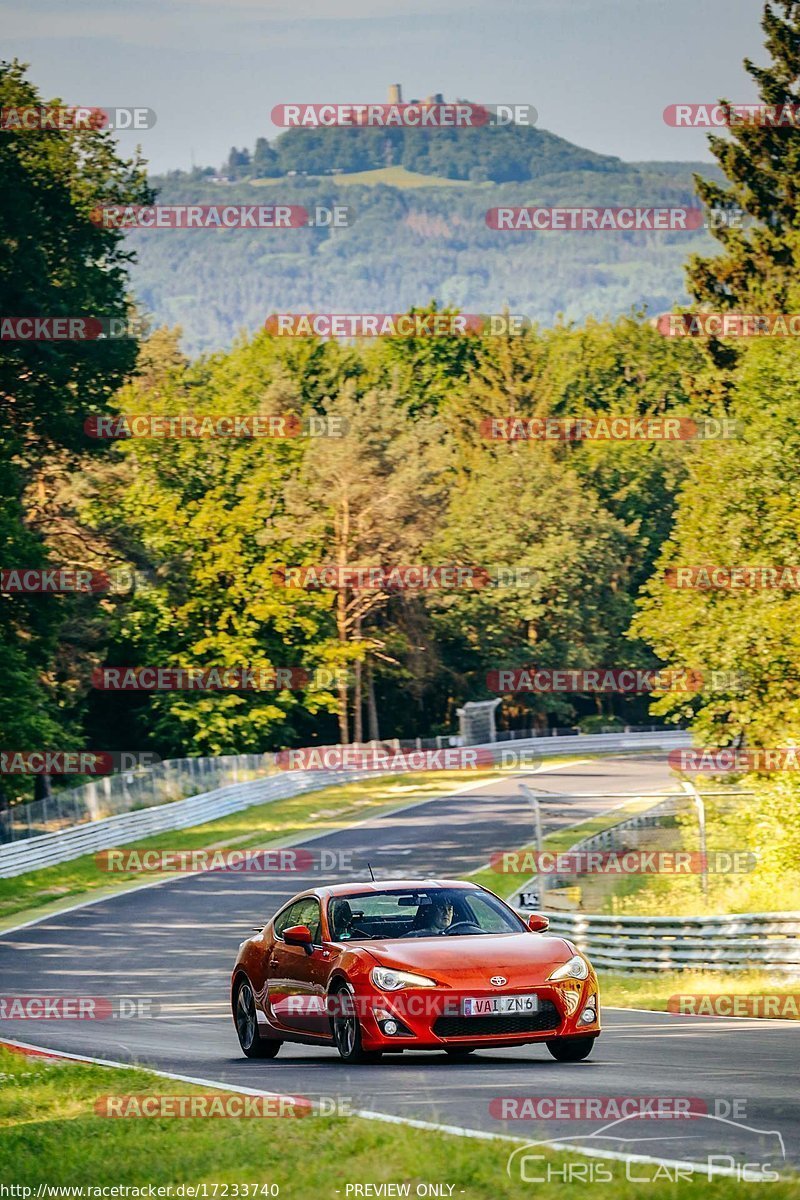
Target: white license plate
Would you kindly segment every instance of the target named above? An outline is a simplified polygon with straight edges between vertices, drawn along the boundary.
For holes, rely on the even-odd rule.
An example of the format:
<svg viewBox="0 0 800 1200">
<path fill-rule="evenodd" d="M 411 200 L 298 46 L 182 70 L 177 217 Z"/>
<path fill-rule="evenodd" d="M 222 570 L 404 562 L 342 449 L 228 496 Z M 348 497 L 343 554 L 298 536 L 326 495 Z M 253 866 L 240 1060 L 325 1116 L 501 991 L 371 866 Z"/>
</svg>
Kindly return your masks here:
<svg viewBox="0 0 800 1200">
<path fill-rule="evenodd" d="M 462 1014 L 466 1016 L 473 1016 L 512 1013 L 530 1014 L 538 1012 L 539 998 L 535 993 L 524 995 L 500 995 L 484 997 L 466 997 L 462 999 Z"/>
</svg>

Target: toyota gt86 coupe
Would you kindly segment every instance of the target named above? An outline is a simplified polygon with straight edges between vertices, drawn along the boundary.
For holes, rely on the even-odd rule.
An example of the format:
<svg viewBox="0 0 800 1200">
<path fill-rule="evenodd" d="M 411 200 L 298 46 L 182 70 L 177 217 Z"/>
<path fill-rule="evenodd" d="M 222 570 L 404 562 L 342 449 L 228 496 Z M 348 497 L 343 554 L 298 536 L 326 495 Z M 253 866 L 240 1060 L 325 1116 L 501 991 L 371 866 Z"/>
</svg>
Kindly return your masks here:
<svg viewBox="0 0 800 1200">
<path fill-rule="evenodd" d="M 598 985 L 591 963 L 564 938 L 543 935 L 549 920 L 533 913 L 527 922 L 489 890 L 466 882 L 415 880 L 348 884 L 310 889 L 296 896 L 256 935 L 242 943 L 232 975 L 231 998 L 233 1017 L 242 1050 L 247 1057 L 274 1058 L 283 1042 L 336 1047 L 342 1059 L 351 1062 L 375 1060 L 383 1053 L 407 1050 L 437 1050 L 461 1057 L 477 1049 L 543 1042 L 556 1060 L 574 1063 L 587 1057 L 600 1031 Z"/>
</svg>

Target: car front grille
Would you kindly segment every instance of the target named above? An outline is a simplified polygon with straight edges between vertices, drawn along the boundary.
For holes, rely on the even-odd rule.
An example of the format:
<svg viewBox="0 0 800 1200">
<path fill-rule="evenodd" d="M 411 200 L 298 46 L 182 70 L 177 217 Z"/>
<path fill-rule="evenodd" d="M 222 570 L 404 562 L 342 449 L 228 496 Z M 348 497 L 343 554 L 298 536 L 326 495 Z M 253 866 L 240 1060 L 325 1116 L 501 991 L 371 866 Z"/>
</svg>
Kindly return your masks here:
<svg viewBox="0 0 800 1200">
<path fill-rule="evenodd" d="M 551 1000 L 542 1000 L 539 1009 L 536 1013 L 519 1014 L 493 1014 L 478 1016 L 440 1016 L 433 1025 L 433 1031 L 436 1036 L 443 1038 L 463 1038 L 475 1035 L 480 1037 L 495 1034 L 521 1034 L 546 1031 L 556 1029 L 561 1022 L 561 1016 Z"/>
</svg>

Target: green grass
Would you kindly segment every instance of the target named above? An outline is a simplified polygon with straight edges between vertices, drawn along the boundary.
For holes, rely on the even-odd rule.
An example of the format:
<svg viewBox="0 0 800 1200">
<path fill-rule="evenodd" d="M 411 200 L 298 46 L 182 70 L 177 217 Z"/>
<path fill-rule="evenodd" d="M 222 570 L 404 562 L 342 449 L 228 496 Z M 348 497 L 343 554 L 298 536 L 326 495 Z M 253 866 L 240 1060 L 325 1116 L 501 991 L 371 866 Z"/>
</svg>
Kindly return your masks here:
<svg viewBox="0 0 800 1200">
<path fill-rule="evenodd" d="M 240 849 L 281 845 L 335 830 L 389 808 L 398 808 L 465 786 L 501 778 L 501 771 L 435 771 L 378 778 L 336 786 L 295 797 L 255 806 L 191 828 L 164 833 L 126 845 L 125 849 L 191 850 L 214 847 L 233 846 Z M 161 877 L 153 873 L 107 873 L 99 869 L 93 854 L 0 881 L 0 930 L 27 918 L 58 910 L 76 897 L 108 894 Z"/>
<path fill-rule="evenodd" d="M 332 175 L 302 177 L 319 181 L 346 185 L 353 184 L 372 186 L 380 184 L 401 189 L 416 189 L 426 187 L 480 187 L 484 188 L 494 186 L 490 183 L 476 184 L 470 181 L 453 179 L 410 171 L 400 165 L 370 170 Z M 287 177 L 255 179 L 248 181 L 252 186 L 259 187 L 279 185 L 286 185 Z M 294 178 L 287 182 L 294 182 Z"/>
<path fill-rule="evenodd" d="M 215 1185 L 229 1185 L 228 1196 L 234 1196 L 233 1184 L 278 1184 L 281 1200 L 345 1199 L 347 1183 L 410 1183 L 412 1197 L 418 1183 L 452 1184 L 452 1196 L 478 1200 L 511 1200 L 527 1194 L 540 1200 L 575 1200 L 586 1195 L 585 1182 L 524 1185 L 506 1174 L 507 1158 L 515 1146 L 499 1140 L 476 1140 L 344 1116 L 208 1118 L 109 1118 L 96 1114 L 95 1103 L 104 1096 L 209 1093 L 212 1089 L 195 1087 L 138 1070 L 31 1059 L 0 1049 L 0 1179 L 37 1190 L 38 1185 L 139 1187 L 205 1183 L 212 1198 Z M 614 1183 L 592 1184 L 591 1195 L 599 1200 L 634 1200 L 644 1185 L 625 1181 L 624 1163 L 604 1163 L 614 1174 Z M 701 1196 L 716 1200 L 760 1195 L 759 1186 L 721 1178 L 710 1183 L 695 1177 Z M 693 1194 L 691 1182 L 678 1185 L 665 1181 L 662 1167 L 659 1179 L 645 1188 L 651 1200 L 669 1200 Z M 781 1200 L 797 1195 L 795 1180 L 770 1184 L 769 1195 Z M 548 1163 L 561 1170 L 566 1162 L 586 1164 L 591 1161 L 576 1154 L 547 1154 Z M 519 1129 L 519 1121 L 513 1133 L 528 1139 L 548 1137 L 543 1127 Z M 254 1084 L 263 1083 L 269 1073 L 253 1063 Z M 358 1096 L 348 1097 L 353 1107 L 359 1106 Z"/>
<path fill-rule="evenodd" d="M 642 1008 L 666 1012 L 669 998 L 681 994 L 712 996 L 722 994 L 749 997 L 796 996 L 800 995 L 800 984 L 779 980 L 765 972 L 743 972 L 728 974 L 722 972 L 680 971 L 634 976 L 610 972 L 598 971 L 602 1004 L 613 1007 Z M 789 1010 L 785 1019 L 798 1019 Z"/>
</svg>

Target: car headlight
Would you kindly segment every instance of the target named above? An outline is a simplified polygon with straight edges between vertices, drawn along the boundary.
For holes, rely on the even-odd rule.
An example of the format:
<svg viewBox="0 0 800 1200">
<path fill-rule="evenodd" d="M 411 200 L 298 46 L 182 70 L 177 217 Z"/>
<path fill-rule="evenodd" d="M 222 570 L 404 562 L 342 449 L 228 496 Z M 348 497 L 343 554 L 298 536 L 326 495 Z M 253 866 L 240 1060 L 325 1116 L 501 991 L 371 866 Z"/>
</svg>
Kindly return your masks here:
<svg viewBox="0 0 800 1200">
<path fill-rule="evenodd" d="M 371 980 L 379 988 L 386 991 L 396 991 L 406 987 L 433 987 L 437 986 L 435 981 L 427 977 L 408 972 L 377 966 L 371 970 Z"/>
<path fill-rule="evenodd" d="M 552 981 L 564 980 L 569 978 L 583 980 L 587 978 L 589 973 L 589 966 L 585 959 L 580 955 L 576 954 L 567 962 L 554 970 L 548 978 Z"/>
</svg>

